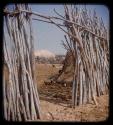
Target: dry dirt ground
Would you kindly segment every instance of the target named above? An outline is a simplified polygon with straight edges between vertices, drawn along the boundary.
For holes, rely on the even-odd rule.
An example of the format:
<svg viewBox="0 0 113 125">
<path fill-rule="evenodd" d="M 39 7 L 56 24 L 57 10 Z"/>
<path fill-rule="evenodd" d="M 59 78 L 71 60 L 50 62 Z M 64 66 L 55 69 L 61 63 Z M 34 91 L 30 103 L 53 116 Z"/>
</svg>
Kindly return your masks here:
<svg viewBox="0 0 113 125">
<path fill-rule="evenodd" d="M 42 121 L 78 121 L 82 122 L 93 121 L 103 121 L 107 119 L 109 115 L 109 97 L 108 95 L 104 95 L 100 97 L 97 97 L 97 99 L 98 105 L 93 104 L 93 102 L 89 104 L 87 104 L 80 106 L 76 106 L 74 110 L 71 106 L 71 88 L 70 86 L 66 87 L 60 84 L 55 84 L 45 85 L 44 82 L 46 80 L 51 76 L 58 73 L 59 69 L 57 64 L 57 68 L 52 66 L 51 64 L 36 64 L 36 74 L 38 87 L 40 102 L 40 106 L 42 113 Z"/>
</svg>

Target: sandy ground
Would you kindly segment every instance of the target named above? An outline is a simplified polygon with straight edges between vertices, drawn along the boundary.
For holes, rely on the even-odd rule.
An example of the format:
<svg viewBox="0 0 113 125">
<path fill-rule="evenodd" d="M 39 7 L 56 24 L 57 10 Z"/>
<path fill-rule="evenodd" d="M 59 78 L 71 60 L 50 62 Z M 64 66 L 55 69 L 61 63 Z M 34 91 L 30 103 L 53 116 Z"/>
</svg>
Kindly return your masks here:
<svg viewBox="0 0 113 125">
<path fill-rule="evenodd" d="M 108 95 L 104 95 L 100 97 L 97 97 L 97 99 L 98 105 L 93 104 L 93 102 L 89 103 L 91 104 L 86 104 L 81 106 L 77 106 L 73 109 L 71 106 L 71 87 L 66 87 L 59 84 L 59 85 L 54 84 L 46 85 L 45 86 L 44 82 L 46 79 L 55 74 L 57 74 L 59 69 L 52 66 L 52 65 L 43 64 L 39 64 L 37 65 L 36 66 L 36 74 L 38 87 L 40 100 L 40 106 L 42 113 L 42 121 L 80 121 L 84 122 L 91 121 L 103 121 L 107 119 L 109 115 L 109 97 Z"/>
<path fill-rule="evenodd" d="M 105 95 L 103 96 L 98 98 L 98 106 L 91 104 L 87 104 L 82 106 L 78 106 L 74 109 L 70 107 L 69 106 L 69 105 L 61 103 L 60 104 L 56 104 L 43 100 L 41 100 L 41 108 L 43 112 L 42 115 L 42 120 L 57 121 L 80 121 L 84 122 L 89 121 L 103 121 L 107 119 L 108 117 L 108 105 L 107 103 L 108 97 L 107 95 L 105 96 Z"/>
</svg>

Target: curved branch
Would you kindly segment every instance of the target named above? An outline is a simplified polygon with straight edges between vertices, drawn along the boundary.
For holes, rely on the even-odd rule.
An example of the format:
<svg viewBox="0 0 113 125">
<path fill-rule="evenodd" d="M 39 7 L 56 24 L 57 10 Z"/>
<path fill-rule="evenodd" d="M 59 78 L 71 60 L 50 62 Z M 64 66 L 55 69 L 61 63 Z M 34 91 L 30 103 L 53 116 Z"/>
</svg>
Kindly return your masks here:
<svg viewBox="0 0 113 125">
<path fill-rule="evenodd" d="M 64 19 L 66 18 L 64 17 L 58 13 L 55 9 L 54 7 L 54 12 L 59 16 Z"/>
<path fill-rule="evenodd" d="M 69 33 L 62 28 L 57 24 L 50 19 L 49 18 L 50 21 L 62 30 L 67 34 L 73 37 L 75 40 L 79 45 L 82 50 L 83 48 L 82 44 L 81 44 L 79 39 L 74 35 L 70 33 Z"/>
<path fill-rule="evenodd" d="M 41 19 L 33 18 L 31 19 L 35 20 L 40 21 L 53 24 L 51 21 L 46 21 Z M 65 27 L 65 25 L 61 24 L 56 23 L 58 24 L 57 25 Z"/>
</svg>

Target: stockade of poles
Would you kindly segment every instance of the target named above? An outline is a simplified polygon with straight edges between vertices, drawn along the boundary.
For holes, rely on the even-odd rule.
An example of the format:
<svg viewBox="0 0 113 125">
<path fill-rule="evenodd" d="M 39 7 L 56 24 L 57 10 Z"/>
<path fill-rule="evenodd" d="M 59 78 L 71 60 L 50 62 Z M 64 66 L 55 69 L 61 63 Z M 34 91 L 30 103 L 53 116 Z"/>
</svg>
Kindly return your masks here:
<svg viewBox="0 0 113 125">
<path fill-rule="evenodd" d="M 93 100 L 97 105 L 96 97 L 108 93 L 109 85 L 109 41 L 108 32 L 104 25 L 102 19 L 97 16 L 95 10 L 92 17 L 90 12 L 85 8 L 80 10 L 78 7 L 70 5 L 64 5 L 64 17 L 60 14 L 55 10 L 54 10 L 58 17 L 52 16 L 48 16 L 42 15 L 36 12 L 32 12 L 28 5 L 23 5 L 19 5 L 15 5 L 15 9 L 12 11 L 5 9 L 4 12 L 4 21 L 6 28 L 4 28 L 4 64 L 8 68 L 9 76 L 9 81 L 6 80 L 6 76 L 4 72 L 4 76 L 3 90 L 4 94 L 3 100 L 4 110 L 4 115 L 7 120 L 34 120 L 42 118 L 40 114 L 39 99 L 37 89 L 35 82 L 35 75 L 34 71 L 35 67 L 34 55 L 33 54 L 34 50 L 33 43 L 32 20 L 35 20 L 44 22 L 54 24 L 64 32 L 66 33 L 65 37 L 65 41 L 63 44 L 67 50 L 71 52 L 73 59 L 72 63 L 74 67 L 73 81 L 72 94 L 72 104 L 73 106 L 85 104 Z M 7 32 L 9 36 L 6 36 L 5 32 Z M 9 41 L 6 40 L 7 37 L 9 37 Z M 30 16 L 34 14 L 34 17 Z M 60 21 L 62 23 L 57 23 Z"/>
<path fill-rule="evenodd" d="M 6 120 L 19 121 L 26 120 L 24 121 L 31 120 L 35 120 L 41 118 L 40 113 L 39 103 L 39 99 L 37 89 L 34 70 L 35 69 L 34 50 L 33 35 L 32 28 L 31 17 L 32 16 L 27 13 L 23 13 L 19 13 L 14 15 L 12 15 L 5 13 L 4 20 L 4 58 L 5 66 L 8 70 L 7 71 L 9 75 L 9 79 L 7 80 L 5 79 L 6 75 L 4 74 L 3 92 L 4 97 L 3 98 L 4 112 L 4 116 Z M 19 9 L 23 9 L 30 10 L 30 8 L 26 5 L 15 5 L 15 10 L 19 12 Z"/>
<path fill-rule="evenodd" d="M 108 32 L 103 23 L 102 19 L 97 16 L 96 11 L 94 11 L 92 18 L 89 11 L 89 14 L 87 8 L 82 9 L 82 10 L 76 7 L 71 6 L 70 8 L 66 6 L 65 7 L 65 13 L 66 19 L 72 21 L 80 24 L 78 25 L 71 24 L 65 21 L 66 26 L 69 33 L 74 35 L 76 37 L 75 38 L 71 36 L 68 34 L 68 39 L 65 35 L 66 43 L 67 44 L 64 44 L 67 48 L 72 54 L 73 58 L 73 64 L 75 69 L 74 72 L 73 83 L 72 98 L 72 102 L 73 106 L 85 104 L 90 102 L 93 100 L 97 106 L 97 102 L 95 97 L 98 96 L 109 93 L 108 92 L 109 84 L 109 49 Z"/>
</svg>

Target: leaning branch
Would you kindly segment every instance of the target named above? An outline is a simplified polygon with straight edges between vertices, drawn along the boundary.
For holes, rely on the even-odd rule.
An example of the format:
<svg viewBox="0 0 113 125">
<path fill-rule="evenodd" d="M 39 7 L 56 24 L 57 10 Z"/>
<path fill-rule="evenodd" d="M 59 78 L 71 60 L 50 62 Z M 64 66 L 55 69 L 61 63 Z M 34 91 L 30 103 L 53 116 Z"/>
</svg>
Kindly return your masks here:
<svg viewBox="0 0 113 125">
<path fill-rule="evenodd" d="M 33 18 L 31 19 L 39 21 L 49 23 L 54 24 L 50 21 L 47 21 L 46 19 L 46 21 L 41 19 Z M 56 23 L 58 24 L 57 25 L 65 27 L 65 25 L 61 24 Z"/>
<path fill-rule="evenodd" d="M 64 19 L 57 17 L 51 16 L 47 16 L 39 14 L 39 13 L 26 10 L 22 10 L 20 9 L 19 11 L 15 11 L 13 12 L 5 10 L 4 11 L 5 14 L 9 14 L 10 16 L 13 15 L 19 14 L 20 12 L 24 12 L 35 15 L 36 16 L 40 16 L 38 17 L 44 18 L 49 20 L 50 19 L 55 19 L 65 21 L 69 23 L 74 24 L 77 26 L 84 28 L 82 29 L 87 31 L 88 31 L 88 32 L 97 37 L 106 41 L 107 41 L 107 39 L 98 35 L 97 35 L 93 32 L 87 28 L 86 27 L 74 22 Z"/>
<path fill-rule="evenodd" d="M 50 21 L 58 27 L 67 34 L 74 38 L 75 40 L 79 45 L 81 49 L 81 51 L 83 47 L 80 42 L 78 38 L 74 35 L 73 35 L 70 33 L 66 31 L 56 23 L 54 22 L 50 19 Z"/>
</svg>

